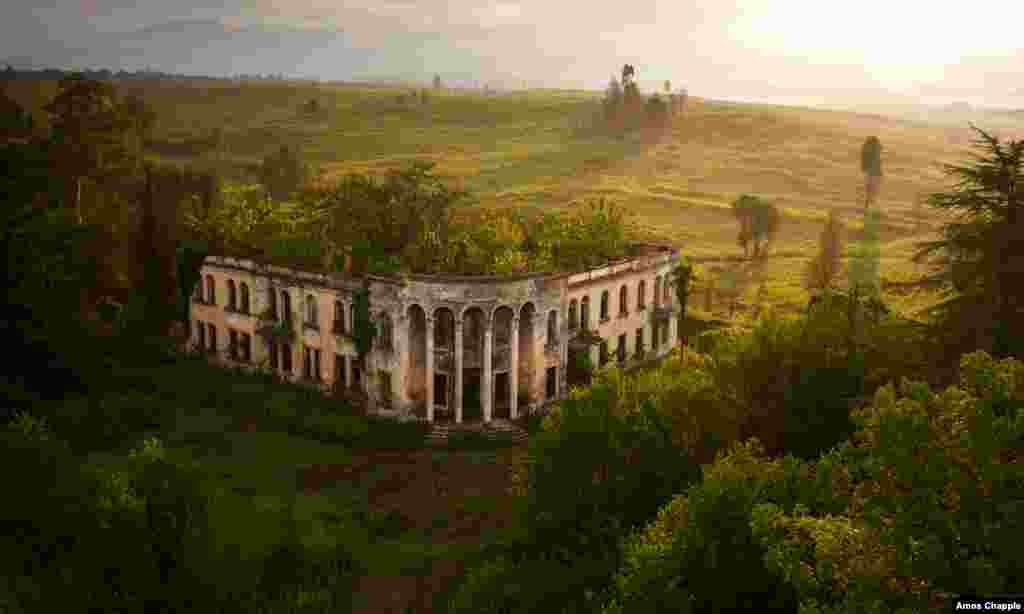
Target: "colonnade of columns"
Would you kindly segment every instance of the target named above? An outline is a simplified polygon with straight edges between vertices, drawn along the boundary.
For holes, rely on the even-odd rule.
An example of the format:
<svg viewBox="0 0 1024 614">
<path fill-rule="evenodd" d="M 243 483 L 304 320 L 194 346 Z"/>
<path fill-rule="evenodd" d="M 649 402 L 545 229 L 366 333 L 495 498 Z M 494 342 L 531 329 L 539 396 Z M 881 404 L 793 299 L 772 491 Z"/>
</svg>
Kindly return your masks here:
<svg viewBox="0 0 1024 614">
<path fill-rule="evenodd" d="M 483 347 L 481 363 L 481 377 L 480 400 L 484 421 L 489 423 L 492 419 L 495 401 L 493 397 L 495 384 L 493 359 L 494 347 L 494 337 L 493 315 L 489 317 L 485 315 L 483 319 Z M 434 422 L 435 406 L 438 391 L 434 388 L 436 342 L 435 337 L 435 328 L 436 316 L 427 314 L 425 337 L 425 383 L 426 417 L 429 422 Z M 460 318 L 454 321 L 454 344 L 453 377 L 454 391 L 453 408 L 455 421 L 460 424 L 463 420 L 464 348 L 464 321 Z M 513 419 L 518 418 L 518 408 L 520 321 L 520 316 L 513 316 L 511 320 L 509 346 L 510 359 L 508 365 L 509 403 L 509 417 Z M 536 330 L 540 316 L 535 314 L 531 318 L 531 330 Z M 532 343 L 530 351 L 534 351 Z"/>
</svg>

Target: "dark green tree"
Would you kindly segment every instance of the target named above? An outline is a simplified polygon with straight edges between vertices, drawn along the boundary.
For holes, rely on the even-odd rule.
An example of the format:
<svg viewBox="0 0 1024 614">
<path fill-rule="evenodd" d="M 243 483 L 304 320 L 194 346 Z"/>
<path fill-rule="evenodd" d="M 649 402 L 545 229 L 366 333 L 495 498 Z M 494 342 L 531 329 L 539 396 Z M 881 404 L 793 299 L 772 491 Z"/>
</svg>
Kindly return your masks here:
<svg viewBox="0 0 1024 614">
<path fill-rule="evenodd" d="M 435 74 L 433 78 L 433 88 L 436 90 L 440 90 L 442 87 L 442 82 L 441 78 L 439 74 Z"/>
<path fill-rule="evenodd" d="M 260 180 L 268 194 L 272 199 L 282 201 L 291 198 L 296 192 L 300 190 L 308 179 L 310 174 L 308 167 L 303 162 L 297 149 L 282 145 L 278 151 L 265 157 L 260 169 Z"/>
<path fill-rule="evenodd" d="M 66 191 L 65 201 L 75 212 L 80 223 L 84 219 L 81 207 L 83 183 L 86 178 L 95 178 L 106 173 L 122 170 L 130 161 L 130 152 L 124 141 L 131 125 L 124 114 L 122 105 L 112 84 L 88 79 L 76 73 L 61 79 L 56 97 L 44 108 L 51 116 L 52 136 L 51 152 L 57 174 L 65 179 Z"/>
<path fill-rule="evenodd" d="M 865 208 L 869 207 L 877 198 L 880 188 L 882 173 L 882 167 L 881 158 L 882 146 L 877 136 L 871 136 L 866 139 L 861 151 L 861 166 L 865 179 Z"/>
<path fill-rule="evenodd" d="M 732 203 L 733 212 L 740 225 L 738 243 L 744 250 L 745 256 L 758 258 L 775 237 L 780 223 L 780 213 L 775 205 L 771 204 L 756 196 L 743 194 Z"/>
<path fill-rule="evenodd" d="M 946 323 L 946 329 L 967 344 L 1001 355 L 1024 352 L 1024 205 L 1024 140 L 1004 142 L 972 125 L 978 136 L 974 146 L 977 151 L 969 162 L 945 166 L 946 173 L 954 183 L 949 191 L 933 193 L 928 198 L 928 204 L 936 209 L 957 214 L 956 218 L 943 226 L 941 239 L 921 243 L 917 261 L 930 260 L 936 269 L 931 279 L 943 282 L 947 288 L 947 298 L 934 309 Z"/>
</svg>

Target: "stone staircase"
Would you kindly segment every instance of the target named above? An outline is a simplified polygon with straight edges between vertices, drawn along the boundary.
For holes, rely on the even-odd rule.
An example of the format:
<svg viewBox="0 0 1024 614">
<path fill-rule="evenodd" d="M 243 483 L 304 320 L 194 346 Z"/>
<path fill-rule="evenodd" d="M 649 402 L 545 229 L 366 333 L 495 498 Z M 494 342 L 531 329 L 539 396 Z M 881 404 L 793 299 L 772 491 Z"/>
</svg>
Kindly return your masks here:
<svg viewBox="0 0 1024 614">
<path fill-rule="evenodd" d="M 489 424 L 481 421 L 466 422 L 459 424 L 448 422 L 436 422 L 431 425 L 431 430 L 427 437 L 427 444 L 432 445 L 443 446 L 447 444 L 449 436 L 454 433 L 465 432 L 477 432 L 482 434 L 487 438 L 504 441 L 512 441 L 516 444 L 524 444 L 528 439 L 528 433 L 509 419 L 493 419 Z"/>
</svg>

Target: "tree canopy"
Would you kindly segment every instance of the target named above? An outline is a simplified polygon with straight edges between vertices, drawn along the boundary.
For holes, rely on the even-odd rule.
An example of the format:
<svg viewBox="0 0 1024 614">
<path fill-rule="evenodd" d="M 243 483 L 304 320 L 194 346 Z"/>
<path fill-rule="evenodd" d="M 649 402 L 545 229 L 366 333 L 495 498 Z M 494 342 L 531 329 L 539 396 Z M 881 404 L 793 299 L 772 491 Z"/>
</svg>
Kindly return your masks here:
<svg viewBox="0 0 1024 614">
<path fill-rule="evenodd" d="M 946 284 L 949 297 L 935 308 L 945 316 L 950 329 L 973 339 L 980 347 L 1004 354 L 1014 345 L 1018 351 L 1024 349 L 1020 342 L 1024 335 L 1024 220 L 1024 140 L 1003 141 L 972 125 L 978 136 L 975 145 L 976 151 L 969 162 L 946 165 L 945 172 L 954 183 L 948 191 L 933 193 L 928 198 L 928 204 L 936 209 L 957 214 L 956 218 L 944 225 L 941 239 L 921 243 L 916 260 L 930 260 L 936 267 L 932 278 Z"/>
<path fill-rule="evenodd" d="M 732 203 L 733 211 L 740 225 L 738 243 L 744 250 L 745 256 L 758 258 L 774 238 L 780 224 L 780 214 L 776 206 L 757 196 L 743 194 Z"/>
</svg>

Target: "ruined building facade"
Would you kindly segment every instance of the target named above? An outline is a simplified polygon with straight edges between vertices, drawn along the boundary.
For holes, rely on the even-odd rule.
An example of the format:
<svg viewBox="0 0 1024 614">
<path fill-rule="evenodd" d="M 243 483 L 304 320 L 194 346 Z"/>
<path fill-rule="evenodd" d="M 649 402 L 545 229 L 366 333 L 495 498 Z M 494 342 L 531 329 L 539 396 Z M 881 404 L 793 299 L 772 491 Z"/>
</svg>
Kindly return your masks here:
<svg viewBox="0 0 1024 614">
<path fill-rule="evenodd" d="M 667 246 L 644 245 L 640 256 L 579 273 L 488 276 L 408 275 L 389 277 L 311 273 L 227 257 L 207 257 L 191 302 L 191 339 L 194 346 L 212 352 L 226 364 L 261 366 L 326 390 L 341 388 L 358 391 L 376 413 L 411 414 L 429 420 L 468 421 L 518 417 L 564 395 L 569 364 L 586 354 L 595 367 L 611 362 L 627 367 L 666 355 L 675 339 L 677 300 L 669 277 L 679 252 Z M 362 287 L 368 281 L 370 314 L 377 332 L 364 366 L 360 364 L 352 334 L 354 327 L 353 293 Z M 293 335 L 268 334 L 268 328 L 294 331 Z"/>
</svg>

